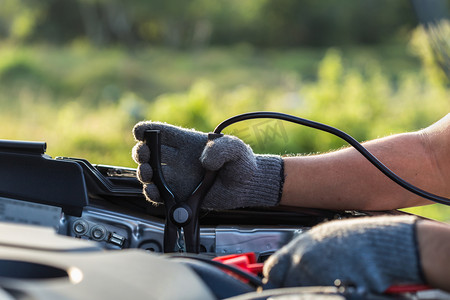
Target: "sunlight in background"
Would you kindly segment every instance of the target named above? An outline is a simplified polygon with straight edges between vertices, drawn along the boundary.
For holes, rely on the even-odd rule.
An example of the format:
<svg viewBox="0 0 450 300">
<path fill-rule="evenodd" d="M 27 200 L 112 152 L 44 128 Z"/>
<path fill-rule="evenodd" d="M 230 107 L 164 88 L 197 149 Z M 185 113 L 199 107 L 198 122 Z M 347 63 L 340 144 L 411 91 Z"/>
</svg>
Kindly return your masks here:
<svg viewBox="0 0 450 300">
<path fill-rule="evenodd" d="M 95 163 L 135 167 L 130 155 L 133 144 L 131 129 L 136 122 L 146 119 L 162 121 L 210 132 L 221 120 L 233 115 L 254 110 L 269 110 L 285 112 L 335 126 L 362 141 L 393 133 L 418 129 L 428 125 L 450 111 L 449 81 L 442 66 L 448 59 L 447 52 L 433 53 L 433 42 L 445 48 L 449 39 L 431 41 L 422 27 L 417 27 L 409 1 L 305 1 L 277 0 L 191 1 L 98 1 L 72 0 L 62 4 L 42 2 L 30 3 L 18 0 L 4 0 L 0 16 L 0 138 L 7 139 L 47 141 L 49 155 L 81 157 Z M 249 122 L 229 130 L 245 139 L 246 135 L 256 152 L 287 154 L 320 152 L 341 147 L 344 143 L 329 135 L 291 125 L 283 125 L 287 138 L 281 142 L 275 138 L 263 144 L 255 142 L 255 136 L 247 136 L 256 123 Z M 418 208 L 420 213 L 444 220 L 450 219 L 450 211 L 441 207 Z M 442 23 L 439 31 L 448 35 L 448 24 Z"/>
</svg>

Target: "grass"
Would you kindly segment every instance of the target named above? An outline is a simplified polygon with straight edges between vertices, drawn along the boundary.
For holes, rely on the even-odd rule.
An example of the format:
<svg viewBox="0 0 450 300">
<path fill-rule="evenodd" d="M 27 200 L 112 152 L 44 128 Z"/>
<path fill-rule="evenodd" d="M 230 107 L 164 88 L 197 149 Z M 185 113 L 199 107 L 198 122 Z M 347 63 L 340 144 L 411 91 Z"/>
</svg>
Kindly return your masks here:
<svg viewBox="0 0 450 300">
<path fill-rule="evenodd" d="M 131 160 L 131 149 L 134 143 L 131 134 L 132 125 L 141 120 L 152 119 L 209 131 L 225 118 L 240 113 L 253 110 L 274 110 L 293 114 L 329 124 L 348 132 L 361 141 L 398 132 L 419 129 L 438 119 L 450 109 L 448 87 L 421 68 L 421 59 L 414 56 L 406 45 L 383 45 L 375 47 L 354 47 L 343 49 L 319 49 L 309 48 L 281 50 L 277 49 L 259 50 L 246 45 L 227 48 L 215 48 L 192 51 L 180 51 L 152 47 L 130 50 L 116 48 L 96 49 L 80 41 L 65 47 L 38 45 L 24 47 L 6 43 L 0 44 L 0 138 L 5 139 L 36 140 L 47 141 L 49 155 L 87 158 L 90 162 L 134 167 L 135 163 Z M 284 133 L 262 143 L 255 134 L 256 123 L 246 123 L 229 129 L 237 134 L 247 135 L 246 140 L 258 152 L 285 153 L 308 153 L 326 151 L 341 147 L 344 143 L 328 135 L 311 130 L 285 124 L 281 125 Z M 439 206 L 412 209 L 427 216 L 441 220 L 450 220 L 450 211 Z"/>
</svg>

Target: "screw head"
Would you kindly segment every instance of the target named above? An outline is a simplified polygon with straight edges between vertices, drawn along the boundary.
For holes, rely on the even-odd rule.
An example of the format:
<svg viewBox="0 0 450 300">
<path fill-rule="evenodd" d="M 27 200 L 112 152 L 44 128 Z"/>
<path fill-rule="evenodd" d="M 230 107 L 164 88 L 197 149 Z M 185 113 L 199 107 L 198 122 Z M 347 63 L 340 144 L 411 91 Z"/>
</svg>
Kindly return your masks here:
<svg viewBox="0 0 450 300">
<path fill-rule="evenodd" d="M 106 229 L 104 226 L 100 225 L 97 225 L 93 227 L 91 231 L 91 237 L 95 240 L 102 240 L 106 235 Z"/>
<path fill-rule="evenodd" d="M 72 227 L 74 232 L 78 235 L 82 235 L 86 233 L 88 231 L 89 227 L 87 223 L 88 222 L 86 222 L 82 220 L 78 220 L 76 221 L 75 221 Z"/>
</svg>

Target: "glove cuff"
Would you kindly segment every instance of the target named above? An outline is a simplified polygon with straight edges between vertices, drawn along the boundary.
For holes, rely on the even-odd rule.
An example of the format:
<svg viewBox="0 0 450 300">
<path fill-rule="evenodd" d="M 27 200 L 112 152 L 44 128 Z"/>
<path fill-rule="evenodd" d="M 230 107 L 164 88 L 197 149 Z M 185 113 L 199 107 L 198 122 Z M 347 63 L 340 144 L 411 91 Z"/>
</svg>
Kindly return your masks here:
<svg viewBox="0 0 450 300">
<path fill-rule="evenodd" d="M 270 155 L 256 155 L 256 163 L 258 169 L 251 181 L 247 189 L 252 192 L 247 195 L 245 206 L 275 206 L 279 204 L 281 197 L 284 180 L 284 165 L 283 160 L 280 156 Z"/>
<path fill-rule="evenodd" d="M 367 238 L 373 240 L 374 246 L 374 254 L 372 263 L 373 273 L 381 275 L 375 279 L 371 288 L 377 292 L 383 292 L 392 285 L 407 284 L 422 284 L 425 282 L 421 266 L 417 240 L 416 226 L 418 218 L 413 216 L 404 216 L 400 217 L 385 217 L 379 229 L 367 227 L 369 233 Z"/>
<path fill-rule="evenodd" d="M 421 268 L 416 233 L 416 225 L 418 218 L 414 216 L 387 216 L 385 217 L 365 218 L 354 220 L 349 220 L 346 227 L 340 232 L 336 232 L 336 234 L 346 234 L 351 233 L 353 237 L 349 236 L 346 240 L 347 244 L 342 246 L 351 253 L 354 252 L 353 258 L 362 260 L 351 267 L 351 262 L 348 263 L 348 268 L 347 273 L 360 274 L 360 278 L 349 278 L 349 280 L 371 292 L 382 293 L 391 286 L 395 285 L 410 284 L 424 284 L 424 278 Z M 358 268 L 366 268 L 364 272 L 358 271 Z"/>
</svg>

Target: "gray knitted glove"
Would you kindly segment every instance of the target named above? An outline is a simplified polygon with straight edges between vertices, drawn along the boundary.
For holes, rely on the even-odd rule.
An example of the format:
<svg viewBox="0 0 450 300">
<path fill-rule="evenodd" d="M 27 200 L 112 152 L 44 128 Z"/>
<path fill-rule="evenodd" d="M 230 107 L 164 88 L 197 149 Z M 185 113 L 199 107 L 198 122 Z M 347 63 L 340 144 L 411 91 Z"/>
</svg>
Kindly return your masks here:
<svg viewBox="0 0 450 300">
<path fill-rule="evenodd" d="M 367 292 L 383 293 L 390 285 L 403 284 L 423 284 L 423 278 L 418 253 L 418 247 L 416 243 L 415 225 L 417 218 L 412 216 L 391 217 L 376 217 L 333 221 L 317 226 L 302 234 L 269 258 L 264 267 L 264 274 L 269 283 L 277 287 L 310 286 L 332 286 L 335 280 L 339 279 L 342 283 L 350 283 Z"/>
<path fill-rule="evenodd" d="M 161 202 L 158 190 L 152 182 L 152 170 L 148 162 L 151 154 L 147 145 L 143 142 L 145 130 L 154 129 L 161 131 L 161 156 L 163 175 L 176 196 L 183 200 L 187 199 L 203 177 L 204 169 L 218 171 L 217 178 L 204 200 L 202 207 L 216 210 L 255 206 L 273 206 L 278 204 L 282 189 L 283 171 L 283 162 L 280 156 L 255 155 L 249 146 L 236 137 L 226 135 L 207 143 L 207 134 L 193 130 L 185 129 L 164 123 L 152 122 L 140 122 L 133 129 L 134 137 L 138 142 L 133 149 L 133 158 L 138 164 L 137 172 L 138 178 L 144 185 L 144 193 L 148 200 L 156 203 Z"/>
</svg>

